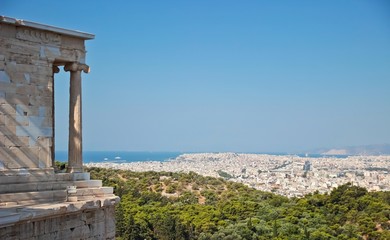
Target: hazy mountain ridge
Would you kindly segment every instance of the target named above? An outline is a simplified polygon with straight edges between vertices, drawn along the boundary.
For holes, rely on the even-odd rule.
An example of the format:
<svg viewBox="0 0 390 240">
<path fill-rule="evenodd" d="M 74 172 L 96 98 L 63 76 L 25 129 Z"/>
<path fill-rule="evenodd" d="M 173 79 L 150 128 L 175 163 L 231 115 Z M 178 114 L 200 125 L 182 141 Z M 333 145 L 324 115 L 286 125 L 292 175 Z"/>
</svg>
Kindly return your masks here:
<svg viewBox="0 0 390 240">
<path fill-rule="evenodd" d="M 331 155 L 390 155 L 390 144 L 374 144 L 372 145 L 351 146 L 336 148 L 327 148 L 317 149 L 311 152 L 316 154 Z"/>
</svg>

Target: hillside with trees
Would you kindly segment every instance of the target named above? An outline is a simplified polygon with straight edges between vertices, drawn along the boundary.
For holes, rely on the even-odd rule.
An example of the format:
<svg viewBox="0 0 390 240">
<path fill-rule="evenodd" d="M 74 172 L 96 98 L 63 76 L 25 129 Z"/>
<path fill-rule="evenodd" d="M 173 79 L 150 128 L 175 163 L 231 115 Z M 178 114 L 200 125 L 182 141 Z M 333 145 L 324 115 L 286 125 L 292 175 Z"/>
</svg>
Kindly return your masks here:
<svg viewBox="0 0 390 240">
<path fill-rule="evenodd" d="M 288 198 L 268 192 L 264 192 L 220 178 L 204 177 L 193 172 L 187 173 L 151 172 L 136 172 L 96 168 L 90 168 L 91 177 L 95 179 L 102 179 L 105 186 L 114 186 L 115 194 L 121 197 L 121 202 L 117 208 L 116 214 L 118 239 L 195 239 L 212 240 L 229 239 L 233 240 L 248 239 L 390 239 L 390 192 L 369 192 L 363 188 L 349 184 L 342 185 L 328 194 L 313 193 L 301 198 Z"/>
</svg>

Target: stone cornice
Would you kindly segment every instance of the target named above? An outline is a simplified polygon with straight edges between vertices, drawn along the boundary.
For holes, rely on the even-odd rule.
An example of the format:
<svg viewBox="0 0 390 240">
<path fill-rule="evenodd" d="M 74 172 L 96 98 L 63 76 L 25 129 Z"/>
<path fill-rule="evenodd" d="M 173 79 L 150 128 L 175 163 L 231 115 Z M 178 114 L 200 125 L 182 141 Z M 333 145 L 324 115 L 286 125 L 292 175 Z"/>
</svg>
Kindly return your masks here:
<svg viewBox="0 0 390 240">
<path fill-rule="evenodd" d="M 0 23 L 13 24 L 11 25 L 22 26 L 53 32 L 59 34 L 61 34 L 79 38 L 87 40 L 94 39 L 95 35 L 89 33 L 61 28 L 47 25 L 33 22 L 14 18 L 4 16 L 0 16 Z"/>
</svg>

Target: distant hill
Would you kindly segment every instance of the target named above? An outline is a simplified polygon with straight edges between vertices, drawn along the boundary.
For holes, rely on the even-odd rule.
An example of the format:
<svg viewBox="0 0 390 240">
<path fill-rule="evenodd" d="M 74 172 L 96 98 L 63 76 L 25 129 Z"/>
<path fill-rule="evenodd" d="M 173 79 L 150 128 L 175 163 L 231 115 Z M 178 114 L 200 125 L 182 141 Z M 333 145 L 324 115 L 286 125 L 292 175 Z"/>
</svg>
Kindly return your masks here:
<svg viewBox="0 0 390 240">
<path fill-rule="evenodd" d="M 390 144 L 377 144 L 373 145 L 352 146 L 337 148 L 330 148 L 318 149 L 311 152 L 316 154 L 331 155 L 390 155 Z"/>
</svg>

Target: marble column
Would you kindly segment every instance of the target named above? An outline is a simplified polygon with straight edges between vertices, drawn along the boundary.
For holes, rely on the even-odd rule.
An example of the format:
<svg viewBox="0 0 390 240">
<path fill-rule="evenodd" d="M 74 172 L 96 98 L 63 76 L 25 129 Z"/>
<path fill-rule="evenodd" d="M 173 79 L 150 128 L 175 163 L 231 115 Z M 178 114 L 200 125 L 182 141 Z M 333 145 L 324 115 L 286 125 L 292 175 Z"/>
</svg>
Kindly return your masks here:
<svg viewBox="0 0 390 240">
<path fill-rule="evenodd" d="M 53 130 L 51 151 L 52 165 L 52 166 L 56 172 L 57 168 L 56 170 L 55 160 L 55 93 L 54 88 L 55 84 L 55 80 L 54 76 L 55 74 L 60 72 L 60 70 L 58 66 L 53 65 L 52 68 L 53 71 L 52 76 L 52 126 Z"/>
<path fill-rule="evenodd" d="M 64 70 L 70 72 L 70 79 L 69 116 L 69 132 L 68 155 L 68 164 L 67 171 L 68 173 L 79 172 L 83 172 L 82 147 L 82 91 L 81 74 L 81 70 L 88 74 L 89 68 L 86 64 L 74 63 L 69 63 L 64 66 Z"/>
</svg>

